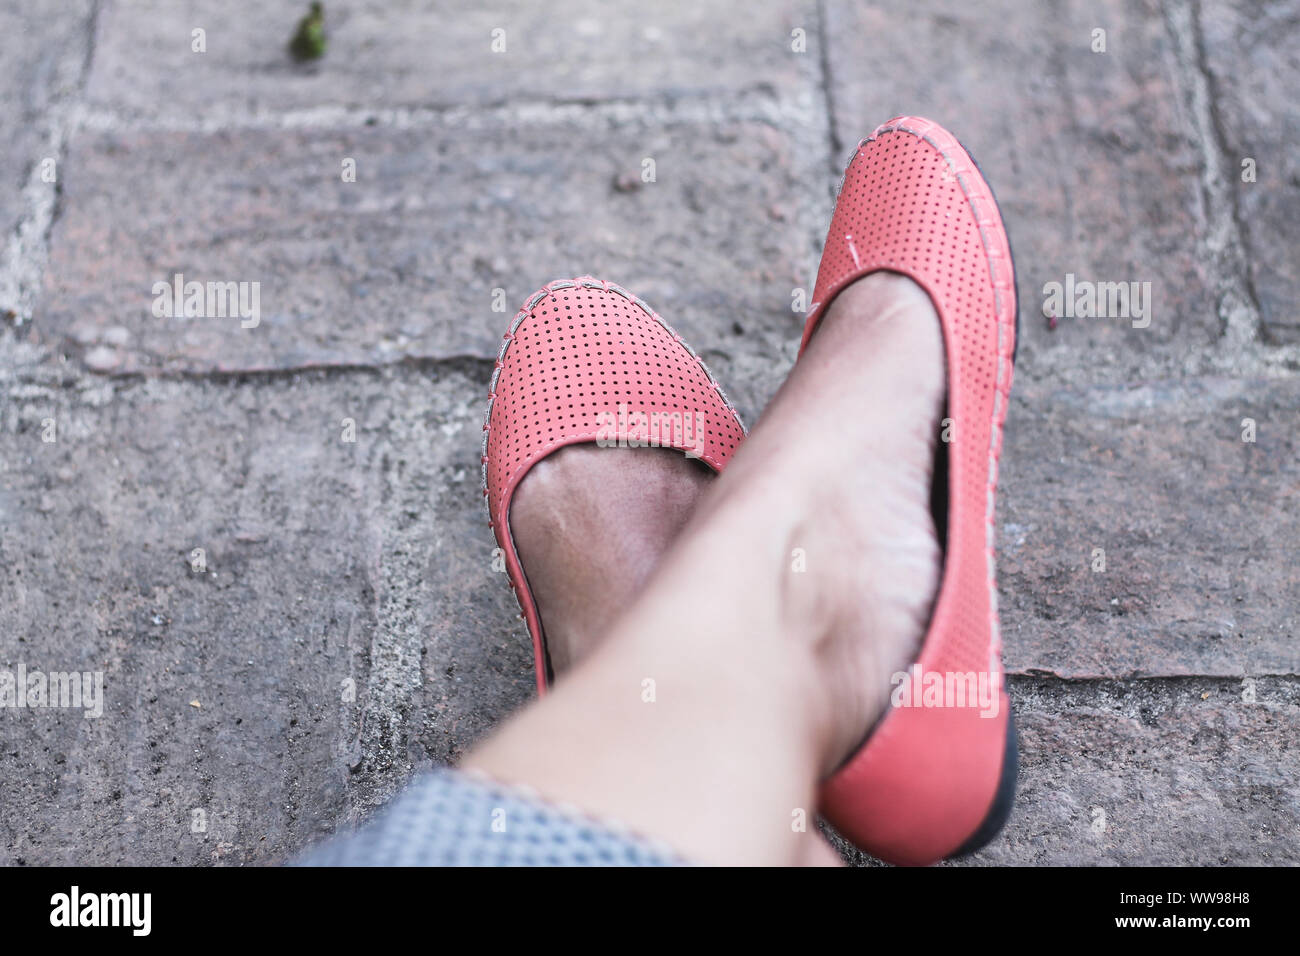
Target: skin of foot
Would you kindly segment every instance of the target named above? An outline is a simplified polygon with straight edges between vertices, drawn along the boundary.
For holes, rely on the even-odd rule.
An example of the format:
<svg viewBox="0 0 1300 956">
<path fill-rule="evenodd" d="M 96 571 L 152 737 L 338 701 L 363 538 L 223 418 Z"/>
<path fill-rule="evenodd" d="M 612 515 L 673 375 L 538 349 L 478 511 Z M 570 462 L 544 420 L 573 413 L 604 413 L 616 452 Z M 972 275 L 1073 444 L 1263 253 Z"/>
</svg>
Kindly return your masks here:
<svg viewBox="0 0 1300 956">
<path fill-rule="evenodd" d="M 798 491 L 801 514 L 789 530 L 787 568 L 781 582 L 784 610 L 793 620 L 813 622 L 810 647 L 820 664 L 833 712 L 823 771 L 827 774 L 858 750 L 867 733 L 886 708 L 894 674 L 905 672 L 919 654 L 940 580 L 941 550 L 930 505 L 932 476 L 945 396 L 945 356 L 940 323 L 927 293 L 902 275 L 879 271 L 852 284 L 834 300 L 763 424 L 762 442 L 742 464 L 747 469 L 768 469 Z"/>
<path fill-rule="evenodd" d="M 529 583 L 548 589 L 547 604 L 538 599 L 547 635 L 566 643 L 563 660 L 582 659 L 546 698 L 511 721 L 464 762 L 468 767 L 617 821 L 667 843 L 688 859 L 735 864 L 827 862 L 814 822 L 817 784 L 855 752 L 888 703 L 891 676 L 908 668 L 923 638 L 940 573 L 940 551 L 929 507 L 931 474 L 944 394 L 944 352 L 939 321 L 927 293 L 903 276 L 877 272 L 856 282 L 834 299 L 802 358 L 724 475 L 710 481 L 688 514 L 672 516 L 680 535 L 657 557 L 624 542 L 597 556 L 582 515 L 592 502 L 563 503 L 571 528 L 546 513 L 555 498 L 575 495 L 566 474 L 542 472 L 527 512 L 512 511 L 512 523 Z M 627 510 L 615 508 L 603 533 L 630 538 Z M 601 584 L 615 565 L 632 585 Z M 601 497 L 612 498 L 608 482 L 595 481 Z M 664 520 L 657 511 L 630 517 Z"/>
<path fill-rule="evenodd" d="M 543 625 L 548 655 L 557 680 L 607 636 L 615 619 L 632 604 L 668 547 L 680 534 L 715 475 L 710 468 L 678 451 L 660 448 L 603 448 L 590 444 L 566 446 L 533 466 L 518 486 L 512 502 L 510 521 L 516 547 Z"/>
</svg>

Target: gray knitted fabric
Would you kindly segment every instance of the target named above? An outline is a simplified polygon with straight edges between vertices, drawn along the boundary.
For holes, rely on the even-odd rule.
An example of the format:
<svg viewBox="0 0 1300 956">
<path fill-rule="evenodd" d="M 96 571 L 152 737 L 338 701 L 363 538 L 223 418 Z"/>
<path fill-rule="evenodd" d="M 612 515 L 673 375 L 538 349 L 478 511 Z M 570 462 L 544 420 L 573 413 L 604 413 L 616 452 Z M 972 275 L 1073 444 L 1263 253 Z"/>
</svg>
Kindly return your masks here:
<svg viewBox="0 0 1300 956">
<path fill-rule="evenodd" d="M 519 788 L 508 788 L 453 770 L 439 770 L 415 779 L 377 818 L 349 836 L 338 836 L 309 852 L 297 865 L 316 866 L 671 866 L 685 863 L 667 848 L 540 799 Z"/>
</svg>

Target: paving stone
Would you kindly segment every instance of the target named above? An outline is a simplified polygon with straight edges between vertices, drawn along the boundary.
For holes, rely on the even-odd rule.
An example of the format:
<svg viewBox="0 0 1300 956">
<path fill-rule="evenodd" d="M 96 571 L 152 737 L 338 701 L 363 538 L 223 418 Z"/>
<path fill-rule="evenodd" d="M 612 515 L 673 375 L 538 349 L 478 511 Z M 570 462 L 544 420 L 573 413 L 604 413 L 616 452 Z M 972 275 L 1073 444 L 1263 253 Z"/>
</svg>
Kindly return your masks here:
<svg viewBox="0 0 1300 956">
<path fill-rule="evenodd" d="M 999 588 L 1007 667 L 1020 672 L 1045 671 L 1070 677 L 1121 676 L 1300 674 L 1300 580 L 1296 575 L 1300 543 L 1300 382 L 1211 379 L 1083 388 L 1024 387 L 1014 391 L 1006 430 L 999 494 Z M 1245 418 L 1255 420 L 1255 443 L 1242 441 Z M 1104 572 L 1093 570 L 1095 548 L 1104 551 Z"/>
<path fill-rule="evenodd" d="M 1205 61 L 1215 99 L 1215 115 L 1226 151 L 1226 170 L 1237 198 L 1237 217 L 1247 249 L 1252 283 L 1267 336 L 1274 342 L 1300 343 L 1300 268 L 1295 250 L 1300 247 L 1300 160 L 1295 147 L 1295 130 L 1300 128 L 1300 110 L 1293 92 L 1300 87 L 1300 21 L 1294 4 L 1237 2 L 1229 4 L 1201 4 L 1199 10 Z M 1255 182 L 1243 181 L 1242 161 L 1255 160 Z"/>
<path fill-rule="evenodd" d="M 508 589 L 491 569 L 491 540 L 479 496 L 477 458 L 484 368 L 414 370 L 333 377 L 319 373 L 261 381 L 91 383 L 56 378 L 45 365 L 42 382 L 5 383 L 0 439 L 0 669 L 103 671 L 104 716 L 86 720 L 80 710 L 6 710 L 0 717 L 0 772 L 7 796 L 0 808 L 0 861 L 7 863 L 236 863 L 281 860 L 323 833 L 357 819 L 389 796 L 418 767 L 462 749 L 531 693 L 531 651 Z M 356 444 L 341 441 L 344 417 L 356 419 Z M 57 443 L 40 440 L 46 418 L 57 420 Z M 192 570 L 191 551 L 205 548 L 206 573 Z M 204 810 L 204 832 L 193 832 L 194 810 Z"/>
<path fill-rule="evenodd" d="M 23 216 L 29 212 L 23 190 L 34 167 L 49 156 L 47 118 L 52 102 L 77 82 L 90 40 L 90 1 L 35 0 L 0 8 L 0 250 Z"/>
<path fill-rule="evenodd" d="M 974 154 L 997 192 L 1015 252 L 1022 317 L 1021 377 L 1120 382 L 1156 367 L 1176 368 L 1182 355 L 1214 345 L 1221 325 L 1198 251 L 1197 236 L 1202 233 L 1197 152 L 1183 113 L 1171 44 L 1157 3 L 1110 0 L 1090 5 L 1023 4 L 1008 0 L 976 5 L 954 0 L 882 5 L 832 0 L 826 5 L 830 83 L 836 131 L 846 150 L 888 118 L 900 114 L 929 116 L 949 126 Z M 1122 318 L 1059 318 L 1053 331 L 1043 316 L 1046 283 L 1065 282 L 1068 274 L 1090 282 L 1151 281 L 1153 306 L 1149 327 L 1143 329 Z M 1106 53 L 1091 52 L 1093 28 L 1106 29 Z"/>
<path fill-rule="evenodd" d="M 88 97 L 90 104 L 149 116 L 206 114 L 232 108 L 258 110 L 311 109 L 324 105 L 434 106 L 495 104 L 518 98 L 585 100 L 787 86 L 819 67 L 814 44 L 803 56 L 793 51 L 792 29 L 816 33 L 815 5 L 810 1 L 749 3 L 739 18 L 733 5 L 715 0 L 672 0 L 638 7 L 634 16 L 612 15 L 609 6 L 596 2 L 567 2 L 560 8 L 516 0 L 452 12 L 439 5 L 402 5 L 400 11 L 382 0 L 325 5 L 329 49 L 318 62 L 297 66 L 285 48 L 306 5 L 206 1 L 181 6 L 161 0 L 109 5 L 101 21 Z M 206 53 L 193 53 L 192 30 L 205 29 Z M 504 30 L 505 52 L 493 52 L 495 30 Z"/>
<path fill-rule="evenodd" d="M 1201 678 L 1135 681 L 1063 681 L 1013 677 L 1009 685 L 1021 747 L 1016 804 L 1003 831 L 982 851 L 944 865 L 1151 866 L 1295 865 L 1300 858 L 1300 785 L 1300 753 L 1295 743 L 1300 725 L 1300 685 L 1292 678 L 1263 678 L 1247 683 Z M 883 865 L 827 831 L 845 861 L 858 866 Z"/>
<path fill-rule="evenodd" d="M 71 147 L 64 192 L 66 210 L 55 227 L 37 331 L 68 346 L 96 370 L 169 372 L 384 363 L 407 358 L 462 356 L 494 358 L 510 316 L 530 293 L 549 279 L 590 273 L 619 282 L 645 299 L 701 351 L 759 357 L 774 372 L 796 345 L 802 318 L 791 310 L 793 288 L 806 286 L 811 249 L 802 209 L 821 202 L 797 143 L 780 127 L 760 122 L 642 126 L 610 119 L 604 125 L 455 129 L 247 130 L 212 134 L 135 132 L 82 135 Z M 155 283 L 171 283 L 179 272 L 188 282 L 259 282 L 260 323 L 247 329 L 239 318 L 156 318 L 152 311 Z M 357 182 L 342 181 L 343 158 L 357 160 Z M 642 183 L 643 158 L 655 160 L 654 182 Z M 628 173 L 637 187 L 620 192 L 614 180 Z"/>
<path fill-rule="evenodd" d="M 1002 837 L 966 862 L 972 865 L 1296 865 L 1300 860 L 1300 786 L 1296 785 L 1300 769 L 1300 686 L 1292 679 L 1262 679 L 1250 685 L 1196 678 L 1179 681 L 1085 682 L 1081 685 L 1019 680 L 1012 685 L 1022 760 L 1017 805 Z"/>
</svg>

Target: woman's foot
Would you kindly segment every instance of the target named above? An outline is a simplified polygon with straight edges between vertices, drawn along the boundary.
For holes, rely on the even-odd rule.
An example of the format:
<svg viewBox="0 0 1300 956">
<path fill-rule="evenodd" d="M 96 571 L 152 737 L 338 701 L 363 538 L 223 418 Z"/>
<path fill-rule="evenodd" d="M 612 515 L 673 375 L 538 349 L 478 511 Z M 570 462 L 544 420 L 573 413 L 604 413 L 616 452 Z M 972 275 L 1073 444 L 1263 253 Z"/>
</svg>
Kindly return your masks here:
<svg viewBox="0 0 1300 956">
<path fill-rule="evenodd" d="M 769 520 L 786 520 L 788 532 L 777 579 L 787 632 L 808 643 L 817 663 L 817 682 L 828 711 L 821 773 L 829 774 L 857 749 L 888 703 L 893 674 L 905 672 L 919 653 L 941 572 L 941 551 L 930 506 L 933 469 L 945 395 L 944 349 L 939 319 L 926 292 L 903 275 L 877 271 L 853 283 L 832 301 L 813 339 L 732 466 L 726 486 L 740 490 L 761 474 L 757 487 L 777 487 L 783 509 L 768 508 Z"/>
<path fill-rule="evenodd" d="M 660 448 L 603 448 L 593 444 L 569 445 L 539 462 L 529 471 L 514 494 L 510 519 L 516 546 L 542 622 L 547 654 L 557 678 L 588 654 L 609 634 L 614 620 L 631 605 L 667 549 L 685 527 L 697 503 L 715 476 L 708 467 L 678 451 Z"/>
<path fill-rule="evenodd" d="M 689 859 L 722 863 L 801 863 L 830 861 L 816 828 L 816 784 L 857 746 L 888 700 L 890 675 L 907 667 L 917 650 L 939 572 L 938 549 L 928 508 L 930 466 L 943 393 L 944 365 L 937 319 L 928 298 L 906 278 L 882 274 L 867 277 L 837 298 L 821 331 L 751 436 L 692 512 L 683 532 L 602 644 L 548 696 L 471 754 L 464 765 L 663 839 Z M 552 567 L 561 590 L 589 578 L 590 561 L 569 558 Z"/>
<path fill-rule="evenodd" d="M 883 709 L 892 675 L 907 668 L 918 650 L 939 576 L 939 548 L 929 507 L 931 475 L 943 396 L 943 354 L 937 317 L 926 293 L 904 276 L 877 272 L 851 285 L 833 301 L 814 339 L 763 418 L 763 441 L 744 455 L 742 468 L 764 469 L 790 485 L 808 485 L 807 512 L 792 535 L 783 587 L 791 617 L 821 623 L 817 649 L 825 667 L 839 726 L 828 772 L 854 749 Z M 667 549 L 680 534 L 715 476 L 702 464 L 672 450 L 607 448 L 589 444 L 569 446 L 534 465 L 515 492 L 510 519 L 516 545 L 543 623 L 548 655 L 558 677 L 606 638 L 619 615 L 634 602 Z M 771 448 L 772 460 L 752 460 Z"/>
<path fill-rule="evenodd" d="M 818 301 L 798 365 L 760 423 L 698 505 L 688 525 L 604 643 L 567 679 L 565 692 L 548 697 L 471 755 L 468 764 L 666 840 L 691 859 L 733 863 L 807 860 L 807 823 L 819 807 L 857 845 L 897 862 L 928 863 L 980 840 L 1003 819 L 1014 774 L 1014 742 L 1001 669 L 990 535 L 1000 436 L 1014 360 L 1016 299 L 1010 251 L 991 191 L 956 138 L 929 120 L 900 116 L 858 146 L 832 219 L 813 297 Z M 970 677 L 987 668 L 988 684 L 998 695 L 991 714 L 967 705 L 893 712 L 864 748 L 859 745 L 888 707 L 892 675 L 909 670 L 919 652 L 933 670 Z M 930 508 L 935 488 L 943 492 L 944 555 Z M 933 470 L 941 426 L 949 469 L 936 480 Z"/>
<path fill-rule="evenodd" d="M 491 524 L 533 644 L 538 693 L 546 691 L 557 667 L 563 670 L 591 650 L 620 607 L 635 593 L 665 547 L 684 523 L 708 474 L 722 472 L 745 434 L 741 421 L 702 361 L 648 304 L 618 285 L 588 276 L 550 282 L 529 297 L 506 330 L 491 379 L 481 453 L 483 488 Z M 547 636 L 533 587 L 542 590 Z M 529 553 L 521 558 L 518 539 Z"/>
<path fill-rule="evenodd" d="M 933 297 L 931 319 L 949 348 L 926 348 L 942 356 L 946 398 L 943 469 L 933 482 L 935 509 L 944 539 L 942 582 L 931 603 L 913 682 L 925 687 L 921 700 L 906 695 L 869 739 L 819 791 L 819 805 L 828 820 L 859 847 L 894 863 L 925 864 L 984 844 L 1007 817 L 1015 782 L 1015 739 L 1000 657 L 994 544 L 996 475 L 1015 355 L 1017 313 L 1014 266 L 995 196 L 973 159 L 952 133 L 922 117 L 895 117 L 859 144 L 846 170 L 826 240 L 813 295 L 814 302 L 831 304 L 839 291 L 884 269 L 910 278 Z M 889 390 L 899 408 L 914 410 L 907 377 L 894 369 Z M 808 355 L 819 345 L 824 310 L 815 305 L 803 335 Z M 917 453 L 900 462 L 905 482 L 923 456 Z M 928 378 L 922 392 L 931 408 L 938 387 Z M 927 373 L 939 364 L 904 366 Z"/>
</svg>

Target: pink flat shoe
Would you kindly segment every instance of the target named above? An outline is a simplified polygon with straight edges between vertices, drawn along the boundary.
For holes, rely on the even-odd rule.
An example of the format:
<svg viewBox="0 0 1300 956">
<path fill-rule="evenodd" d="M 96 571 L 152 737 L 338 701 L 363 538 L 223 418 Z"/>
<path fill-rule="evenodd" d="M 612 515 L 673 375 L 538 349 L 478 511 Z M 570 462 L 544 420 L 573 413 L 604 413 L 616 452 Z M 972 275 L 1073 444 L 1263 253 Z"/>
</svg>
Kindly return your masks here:
<svg viewBox="0 0 1300 956">
<path fill-rule="evenodd" d="M 1011 812 L 1017 771 L 1017 743 L 1003 676 L 996 587 L 994 503 L 1003 426 L 1013 374 L 1018 318 L 1013 260 L 996 200 L 973 159 L 951 133 L 925 118 L 899 117 L 883 125 L 859 145 L 846 171 L 826 242 L 801 349 L 807 346 L 828 304 L 848 285 L 871 272 L 886 270 L 906 275 L 929 293 L 941 322 L 947 362 L 947 418 L 952 419 L 951 442 L 940 446 L 935 473 L 939 486 L 935 518 L 943 548 L 942 578 L 929 627 L 907 684 L 900 686 L 863 746 L 821 787 L 821 811 L 830 823 L 859 847 L 888 862 L 920 865 L 976 850 L 995 835 Z"/>
<path fill-rule="evenodd" d="M 509 522 L 512 494 L 533 465 L 564 446 L 581 443 L 629 446 L 655 445 L 681 450 L 720 473 L 744 437 L 743 424 L 703 362 L 644 301 L 616 285 L 586 276 L 553 281 L 529 297 L 506 333 L 491 380 L 482 447 L 482 476 L 490 524 L 504 555 L 507 572 L 533 642 L 538 693 L 544 693 L 553 678 L 541 622 L 514 544 Z"/>
</svg>

